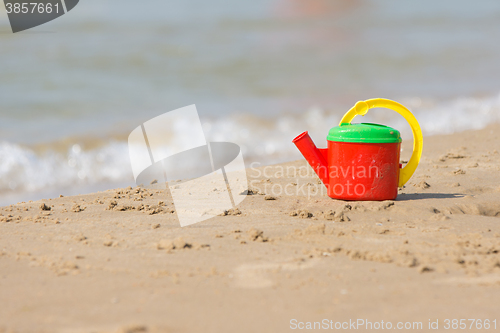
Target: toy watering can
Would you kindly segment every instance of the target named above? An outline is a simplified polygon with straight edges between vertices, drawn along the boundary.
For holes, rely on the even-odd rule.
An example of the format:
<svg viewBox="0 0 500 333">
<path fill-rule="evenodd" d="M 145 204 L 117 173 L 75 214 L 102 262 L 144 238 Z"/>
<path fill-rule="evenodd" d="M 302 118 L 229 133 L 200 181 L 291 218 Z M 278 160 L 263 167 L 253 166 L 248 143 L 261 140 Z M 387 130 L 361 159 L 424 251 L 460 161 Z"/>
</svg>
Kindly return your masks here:
<svg viewBox="0 0 500 333">
<path fill-rule="evenodd" d="M 385 99 L 372 99 L 364 101 L 360 101 L 344 115 L 339 126 L 332 128 L 327 135 L 328 149 L 318 149 L 306 131 L 295 138 L 294 143 L 327 188 L 329 197 L 342 200 L 369 200 L 376 201 L 397 199 L 398 187 L 402 187 L 411 177 L 418 166 L 422 153 L 423 141 L 421 129 L 416 119 L 410 111 L 399 103 Z M 400 153 L 401 139 L 400 132 L 387 126 L 369 123 L 351 124 L 352 120 L 358 115 L 364 116 L 372 108 L 386 108 L 394 110 L 403 116 L 411 126 L 414 142 L 412 155 L 407 165 L 403 169 L 400 163 Z"/>
</svg>

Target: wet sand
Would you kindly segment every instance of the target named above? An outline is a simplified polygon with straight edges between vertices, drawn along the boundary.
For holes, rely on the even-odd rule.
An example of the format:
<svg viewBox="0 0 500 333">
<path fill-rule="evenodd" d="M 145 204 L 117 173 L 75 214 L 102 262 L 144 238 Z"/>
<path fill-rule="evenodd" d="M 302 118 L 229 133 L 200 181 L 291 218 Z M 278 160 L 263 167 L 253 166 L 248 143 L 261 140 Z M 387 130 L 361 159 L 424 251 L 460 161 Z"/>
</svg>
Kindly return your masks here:
<svg viewBox="0 0 500 333">
<path fill-rule="evenodd" d="M 261 170 L 248 170 L 251 193 L 236 210 L 190 227 L 180 228 L 172 202 L 164 193 L 133 187 L 71 197 L 64 197 L 17 204 L 0 208 L 0 332 L 286 332 L 300 323 L 331 321 L 331 325 L 360 319 L 374 323 L 422 322 L 424 332 L 431 322 L 439 321 L 439 331 L 445 331 L 446 319 L 496 319 L 499 329 L 498 301 L 500 295 L 500 125 L 493 125 L 483 130 L 425 138 L 422 164 L 394 202 L 346 202 L 332 200 L 319 191 L 318 178 L 311 173 L 305 178 L 292 171 L 306 166 L 305 160 L 273 166 L 263 175 Z M 273 186 L 312 190 L 291 195 L 269 194 Z M 411 142 L 404 142 L 405 151 L 411 148 Z"/>
</svg>

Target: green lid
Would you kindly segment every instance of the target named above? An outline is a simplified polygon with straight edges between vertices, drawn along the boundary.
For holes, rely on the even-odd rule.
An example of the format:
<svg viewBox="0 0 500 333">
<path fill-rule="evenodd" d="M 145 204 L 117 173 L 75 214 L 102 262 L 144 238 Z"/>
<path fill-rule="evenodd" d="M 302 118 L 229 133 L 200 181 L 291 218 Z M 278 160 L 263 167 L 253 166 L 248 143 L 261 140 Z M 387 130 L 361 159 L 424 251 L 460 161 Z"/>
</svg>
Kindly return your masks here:
<svg viewBox="0 0 500 333">
<path fill-rule="evenodd" d="M 327 139 L 329 141 L 344 142 L 367 143 L 394 143 L 401 142 L 400 132 L 390 127 L 384 125 L 368 123 L 354 124 L 344 123 L 339 126 L 332 128 L 329 132 Z"/>
</svg>

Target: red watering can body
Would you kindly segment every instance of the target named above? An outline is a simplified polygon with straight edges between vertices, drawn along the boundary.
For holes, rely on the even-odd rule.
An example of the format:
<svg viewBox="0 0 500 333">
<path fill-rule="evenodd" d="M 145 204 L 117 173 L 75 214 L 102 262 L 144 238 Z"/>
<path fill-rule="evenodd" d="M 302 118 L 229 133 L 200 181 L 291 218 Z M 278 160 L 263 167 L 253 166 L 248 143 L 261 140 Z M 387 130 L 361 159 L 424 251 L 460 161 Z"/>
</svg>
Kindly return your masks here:
<svg viewBox="0 0 500 333">
<path fill-rule="evenodd" d="M 401 105 L 393 101 L 382 99 L 375 99 L 357 103 L 343 118 L 339 126 L 332 128 L 328 135 L 328 149 L 318 149 L 306 131 L 295 138 L 294 143 L 327 188 L 329 197 L 342 200 L 392 200 L 396 199 L 399 187 L 403 186 L 413 174 L 420 159 L 423 141 L 421 131 L 417 121 L 409 111 Z M 373 124 L 349 124 L 357 114 L 364 115 L 372 107 L 384 107 L 393 109 L 403 115 L 409 122 L 413 132 L 414 140 L 414 149 L 412 157 L 405 168 L 401 170 L 400 157 L 401 139 L 400 134 L 397 130 L 383 125 Z"/>
</svg>

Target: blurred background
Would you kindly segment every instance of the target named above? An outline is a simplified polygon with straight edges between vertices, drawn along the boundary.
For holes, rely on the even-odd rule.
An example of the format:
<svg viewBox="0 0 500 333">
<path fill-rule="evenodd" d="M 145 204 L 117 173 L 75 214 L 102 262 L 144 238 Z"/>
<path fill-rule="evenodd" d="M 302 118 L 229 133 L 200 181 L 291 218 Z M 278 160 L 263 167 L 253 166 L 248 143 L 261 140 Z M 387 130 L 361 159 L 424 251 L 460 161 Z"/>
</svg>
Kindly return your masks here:
<svg viewBox="0 0 500 333">
<path fill-rule="evenodd" d="M 196 103 L 208 141 L 233 141 L 242 147 L 246 163 L 270 164 L 302 158 L 290 140 L 307 129 L 319 147 L 324 146 L 328 129 L 337 125 L 342 116 L 356 101 L 377 97 L 395 99 L 412 110 L 419 120 L 425 136 L 481 128 L 500 119 L 500 0 L 469 1 L 309 0 L 255 0 L 251 1 L 149 0 L 144 2 L 125 0 L 81 0 L 77 7 L 61 18 L 25 32 L 12 34 L 4 6 L 0 5 L 0 205 L 55 196 L 76 194 L 134 184 L 127 148 L 127 135 L 141 123 L 165 112 Z M 412 139 L 409 127 L 399 115 L 387 110 L 376 110 L 359 121 L 384 123 L 401 130 L 404 139 Z M 179 126 L 176 131 L 190 130 Z"/>
</svg>

